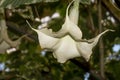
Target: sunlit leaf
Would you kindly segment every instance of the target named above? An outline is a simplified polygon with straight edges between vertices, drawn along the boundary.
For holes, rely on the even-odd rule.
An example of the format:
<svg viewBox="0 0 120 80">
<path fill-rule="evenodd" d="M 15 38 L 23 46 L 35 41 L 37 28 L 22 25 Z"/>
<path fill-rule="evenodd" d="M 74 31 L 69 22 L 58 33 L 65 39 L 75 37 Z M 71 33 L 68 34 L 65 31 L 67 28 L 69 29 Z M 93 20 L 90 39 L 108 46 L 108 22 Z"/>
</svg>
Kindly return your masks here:
<svg viewBox="0 0 120 80">
<path fill-rule="evenodd" d="M 79 1 L 83 4 L 90 4 L 90 0 L 81 0 Z"/>
</svg>

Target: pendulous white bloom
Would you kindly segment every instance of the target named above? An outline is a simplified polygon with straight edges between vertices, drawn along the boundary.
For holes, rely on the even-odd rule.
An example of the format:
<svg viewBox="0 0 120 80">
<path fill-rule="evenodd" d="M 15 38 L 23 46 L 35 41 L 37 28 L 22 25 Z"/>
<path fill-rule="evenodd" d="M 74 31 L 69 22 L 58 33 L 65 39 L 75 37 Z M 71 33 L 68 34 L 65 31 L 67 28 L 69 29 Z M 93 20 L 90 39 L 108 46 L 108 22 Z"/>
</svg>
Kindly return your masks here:
<svg viewBox="0 0 120 80">
<path fill-rule="evenodd" d="M 52 30 L 51 29 L 43 28 L 40 30 L 35 29 L 30 26 L 33 30 L 37 32 L 39 41 L 41 48 L 51 50 L 53 51 L 53 55 L 57 60 L 58 62 L 63 63 L 70 59 L 77 57 L 83 56 L 86 60 L 87 62 L 90 58 L 91 53 L 92 55 L 92 48 L 96 45 L 98 41 L 101 36 L 102 35 L 108 31 L 113 31 L 111 30 L 107 30 L 103 32 L 94 38 L 89 40 L 82 39 L 82 33 L 79 27 L 77 26 L 78 22 L 79 10 L 78 11 L 79 4 L 79 0 L 78 1 L 77 3 L 77 0 L 75 0 L 75 3 L 73 0 L 68 6 L 66 12 L 66 19 L 64 24 L 63 24 L 61 29 L 57 32 L 52 32 Z M 74 4 L 70 11 L 69 17 L 68 14 L 68 10 L 71 5 L 74 2 Z"/>
</svg>

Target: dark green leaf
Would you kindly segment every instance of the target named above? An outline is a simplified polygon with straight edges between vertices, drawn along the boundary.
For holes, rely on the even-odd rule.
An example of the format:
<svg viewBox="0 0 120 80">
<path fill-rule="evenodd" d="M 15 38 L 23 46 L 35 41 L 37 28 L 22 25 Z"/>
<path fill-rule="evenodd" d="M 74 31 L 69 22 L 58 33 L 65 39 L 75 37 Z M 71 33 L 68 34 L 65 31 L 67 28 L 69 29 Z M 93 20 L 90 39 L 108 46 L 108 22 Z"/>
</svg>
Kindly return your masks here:
<svg viewBox="0 0 120 80">
<path fill-rule="evenodd" d="M 59 0 L 1 0 L 0 3 L 0 7 L 7 8 L 15 8 L 21 5 L 30 4 L 32 4 L 42 2 L 55 2 Z"/>
</svg>

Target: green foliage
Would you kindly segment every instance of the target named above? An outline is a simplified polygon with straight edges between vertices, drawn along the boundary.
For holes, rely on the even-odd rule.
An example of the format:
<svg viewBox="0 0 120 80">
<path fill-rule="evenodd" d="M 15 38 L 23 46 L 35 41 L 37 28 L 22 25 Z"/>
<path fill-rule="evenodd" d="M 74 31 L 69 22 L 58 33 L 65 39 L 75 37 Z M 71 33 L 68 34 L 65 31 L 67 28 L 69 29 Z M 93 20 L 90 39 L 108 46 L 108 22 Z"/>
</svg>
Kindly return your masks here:
<svg viewBox="0 0 120 80">
<path fill-rule="evenodd" d="M 55 2 L 59 0 L 1 0 L 0 3 L 0 7 L 7 8 L 15 8 L 20 6 L 21 5 L 29 4 L 33 4 L 41 2 Z"/>
<path fill-rule="evenodd" d="M 79 1 L 83 4 L 90 4 L 90 0 L 81 0 Z"/>
<path fill-rule="evenodd" d="M 106 75 L 111 78 L 108 80 L 114 80 L 112 79 L 116 80 L 119 80 L 120 78 L 119 73 L 120 75 L 120 69 L 119 65 L 120 67 L 120 62 L 118 61 L 112 60 L 111 62 L 107 64 L 107 70 L 110 74 Z M 109 75 L 111 74 L 111 76 Z"/>
</svg>

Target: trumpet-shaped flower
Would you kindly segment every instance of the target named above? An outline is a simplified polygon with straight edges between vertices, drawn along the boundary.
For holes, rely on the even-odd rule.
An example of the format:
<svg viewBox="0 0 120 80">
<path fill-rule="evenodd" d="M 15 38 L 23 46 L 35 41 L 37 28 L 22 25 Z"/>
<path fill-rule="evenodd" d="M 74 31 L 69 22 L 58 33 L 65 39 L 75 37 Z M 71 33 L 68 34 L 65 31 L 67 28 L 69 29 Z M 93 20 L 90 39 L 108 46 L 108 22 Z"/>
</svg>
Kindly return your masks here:
<svg viewBox="0 0 120 80">
<path fill-rule="evenodd" d="M 87 61 L 89 60 L 92 53 L 92 48 L 96 45 L 98 41 L 101 36 L 102 35 L 108 31 L 112 31 L 111 30 L 107 30 L 103 32 L 94 38 L 89 40 L 82 39 L 82 32 L 78 26 L 77 27 L 78 19 L 79 13 L 78 15 L 79 9 L 78 11 L 79 3 L 78 5 L 74 5 L 70 11 L 70 13 L 68 16 L 68 10 L 71 5 L 74 1 L 72 1 L 68 6 L 66 10 L 66 18 L 64 24 L 63 24 L 61 29 L 57 32 L 52 32 L 52 30 L 45 28 L 43 28 L 39 30 L 35 29 L 30 26 L 36 33 L 37 31 L 39 41 L 41 48 L 51 50 L 53 51 L 53 55 L 57 60 L 58 62 L 63 63 L 70 59 L 77 57 L 83 56 L 86 60 Z"/>
</svg>

